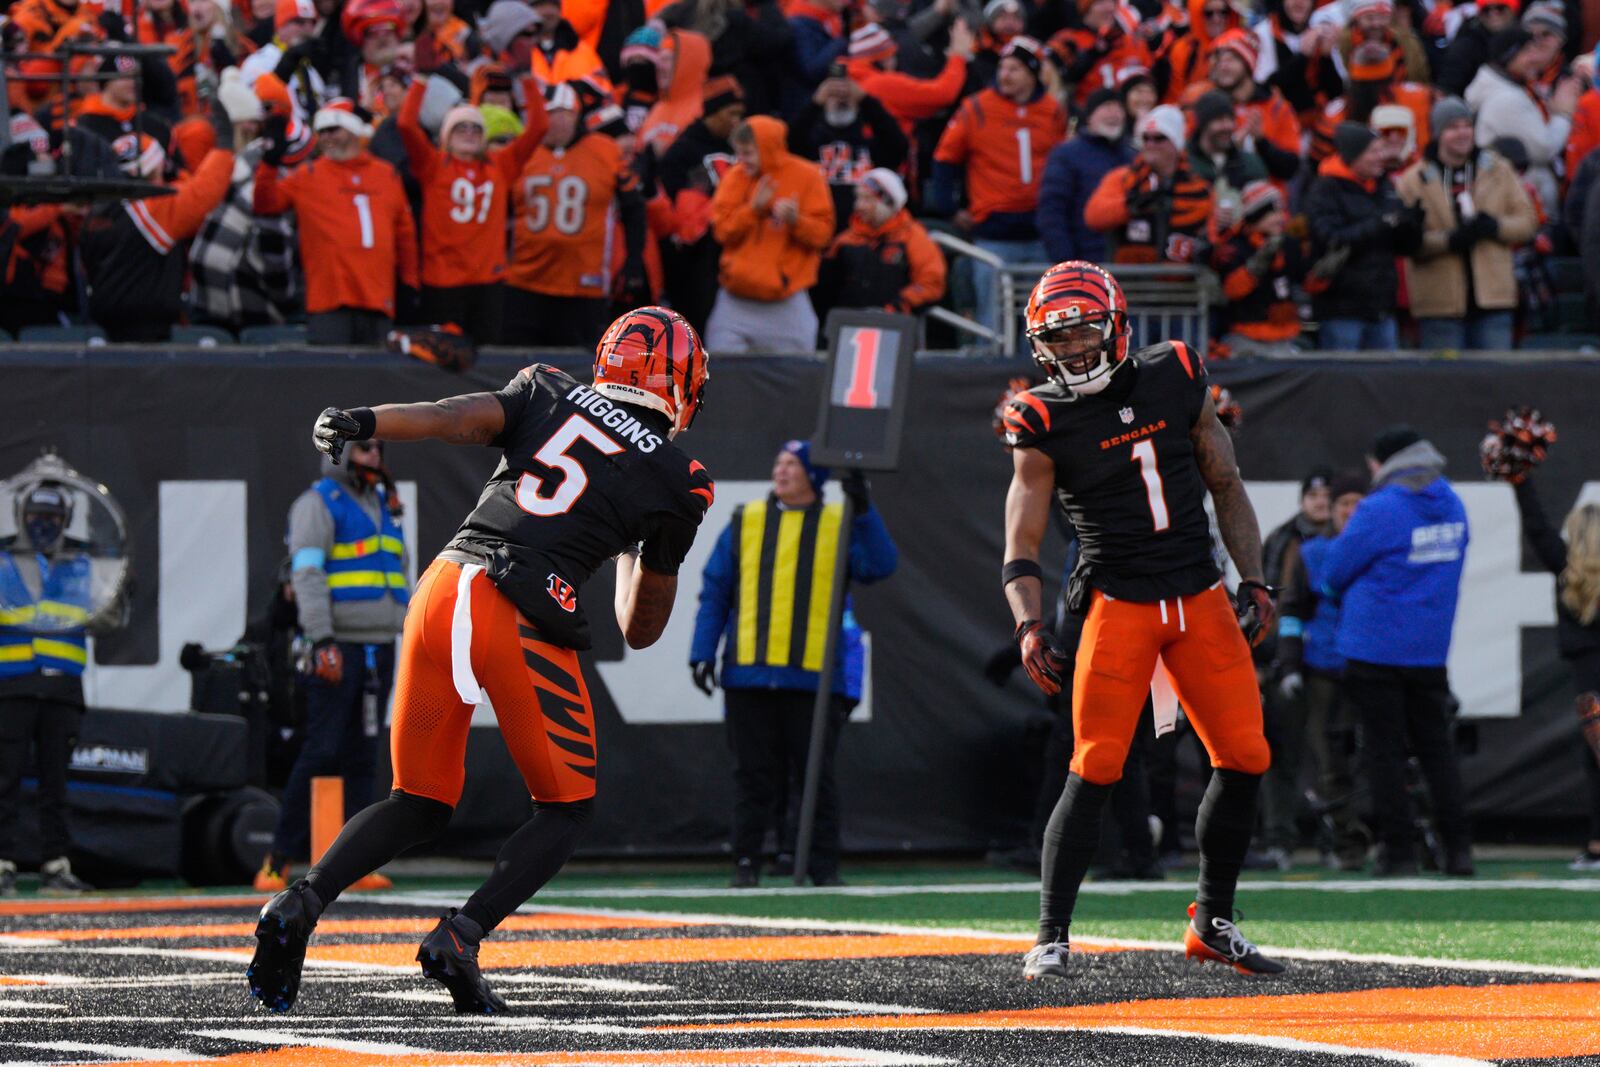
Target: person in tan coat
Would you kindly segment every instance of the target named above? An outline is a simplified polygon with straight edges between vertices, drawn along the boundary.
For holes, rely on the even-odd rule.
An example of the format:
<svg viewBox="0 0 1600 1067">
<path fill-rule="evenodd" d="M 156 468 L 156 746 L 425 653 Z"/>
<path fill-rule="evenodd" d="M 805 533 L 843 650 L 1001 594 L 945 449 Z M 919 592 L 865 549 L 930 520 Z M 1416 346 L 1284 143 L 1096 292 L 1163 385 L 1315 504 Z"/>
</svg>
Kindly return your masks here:
<svg viewBox="0 0 1600 1067">
<path fill-rule="evenodd" d="M 1433 138 L 1422 159 L 1399 177 L 1396 190 L 1407 205 L 1421 204 L 1424 212 L 1424 234 L 1421 248 L 1404 262 L 1412 312 L 1419 322 L 1421 349 L 1508 350 L 1512 345 L 1512 324 L 1519 297 L 1513 272 L 1513 248 L 1532 239 L 1538 226 L 1535 208 L 1510 164 L 1493 152 L 1476 148 L 1472 112 L 1463 100 L 1451 97 L 1440 101 L 1431 109 L 1430 124 Z"/>
<path fill-rule="evenodd" d="M 722 248 L 719 275 L 720 288 L 707 324 L 706 345 L 715 352 L 815 352 L 818 318 L 806 291 L 816 283 L 822 255 L 834 235 L 834 207 L 827 181 L 817 164 L 786 151 L 787 127 L 780 119 L 756 115 L 737 126 L 730 138 L 738 163 L 722 177 L 712 201 L 712 228 Z"/>
</svg>

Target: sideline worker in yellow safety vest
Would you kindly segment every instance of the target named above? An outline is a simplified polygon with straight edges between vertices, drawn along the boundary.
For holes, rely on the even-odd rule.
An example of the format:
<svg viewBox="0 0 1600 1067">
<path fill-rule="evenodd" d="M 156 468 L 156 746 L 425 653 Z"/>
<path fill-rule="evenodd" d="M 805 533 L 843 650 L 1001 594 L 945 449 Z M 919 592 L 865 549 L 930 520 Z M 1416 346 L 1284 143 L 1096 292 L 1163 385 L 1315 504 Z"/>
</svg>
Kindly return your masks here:
<svg viewBox="0 0 1600 1067">
<path fill-rule="evenodd" d="M 66 774 L 84 704 L 81 676 L 87 663 L 86 624 L 89 620 L 90 560 L 66 538 L 74 507 L 70 490 L 57 482 L 40 482 L 18 501 L 17 532 L 0 543 L 0 897 L 16 893 L 16 832 L 20 822 L 17 798 L 31 748 L 36 752 L 40 838 L 40 892 L 49 895 L 77 894 L 88 888 L 71 870 L 68 854 L 71 843 L 66 810 Z"/>
<path fill-rule="evenodd" d="M 308 697 L 301 747 L 285 787 L 274 842 L 254 883 L 257 891 L 272 892 L 285 888 L 290 863 L 309 860 L 310 780 L 319 775 L 343 776 L 346 819 L 372 802 L 379 741 L 393 675 L 396 637 L 401 631 L 409 598 L 406 549 L 398 521 L 401 509 L 378 442 L 351 442 L 347 464 L 336 467 L 324 461 L 323 477 L 298 497 L 290 509 L 287 539 L 294 597 L 304 638 L 310 645 L 309 661 L 300 668 Z M 361 888 L 387 887 L 387 880 L 371 874 Z"/>
</svg>

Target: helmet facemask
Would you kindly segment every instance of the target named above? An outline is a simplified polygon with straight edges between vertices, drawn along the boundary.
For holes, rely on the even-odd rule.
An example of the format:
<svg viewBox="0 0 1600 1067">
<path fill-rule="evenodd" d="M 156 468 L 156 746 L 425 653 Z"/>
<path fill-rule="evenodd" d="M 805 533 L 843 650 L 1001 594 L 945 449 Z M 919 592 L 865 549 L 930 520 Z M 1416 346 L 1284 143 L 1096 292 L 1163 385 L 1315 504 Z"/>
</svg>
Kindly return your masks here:
<svg viewBox="0 0 1600 1067">
<path fill-rule="evenodd" d="M 1126 318 L 1119 312 L 1080 318 L 1063 315 L 1029 335 L 1035 360 L 1052 379 L 1061 383 L 1077 395 L 1092 395 L 1104 389 L 1119 358 L 1119 346 L 1126 333 Z"/>
</svg>

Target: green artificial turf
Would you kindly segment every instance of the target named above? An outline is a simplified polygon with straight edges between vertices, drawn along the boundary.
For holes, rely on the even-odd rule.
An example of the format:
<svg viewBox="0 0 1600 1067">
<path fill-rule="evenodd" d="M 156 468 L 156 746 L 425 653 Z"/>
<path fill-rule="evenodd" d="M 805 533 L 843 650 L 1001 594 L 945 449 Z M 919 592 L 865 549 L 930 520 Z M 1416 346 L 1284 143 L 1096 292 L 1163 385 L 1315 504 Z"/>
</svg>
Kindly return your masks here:
<svg viewBox="0 0 1600 1067">
<path fill-rule="evenodd" d="M 1376 889 L 1362 892 L 1307 889 L 1251 892 L 1249 881 L 1241 885 L 1237 906 L 1246 935 L 1265 945 L 1362 953 L 1600 968 L 1600 893 L 1538 888 L 1537 876 L 1556 877 L 1559 864 L 1502 863 L 1485 865 L 1487 878 L 1529 877 L 1529 887 L 1441 891 Z M 972 882 L 969 891 L 872 897 L 821 891 L 789 895 L 720 894 L 712 897 L 584 896 L 583 889 L 626 884 L 633 886 L 709 884 L 707 879 L 598 878 L 566 874 L 552 885 L 551 903 L 653 911 L 976 928 L 1027 934 L 1035 928 L 1037 893 L 984 887 L 997 878 L 969 871 L 927 870 L 886 879 L 874 871 L 852 877 L 852 885 Z M 1193 884 L 1193 872 L 1173 872 L 1171 889 L 1114 895 L 1091 892 L 1080 896 L 1073 929 L 1077 935 L 1172 942 L 1180 939 Z M 1323 879 L 1319 872 L 1299 872 L 1288 880 Z M 1349 877 L 1327 876 L 1327 882 L 1348 881 Z"/>
</svg>

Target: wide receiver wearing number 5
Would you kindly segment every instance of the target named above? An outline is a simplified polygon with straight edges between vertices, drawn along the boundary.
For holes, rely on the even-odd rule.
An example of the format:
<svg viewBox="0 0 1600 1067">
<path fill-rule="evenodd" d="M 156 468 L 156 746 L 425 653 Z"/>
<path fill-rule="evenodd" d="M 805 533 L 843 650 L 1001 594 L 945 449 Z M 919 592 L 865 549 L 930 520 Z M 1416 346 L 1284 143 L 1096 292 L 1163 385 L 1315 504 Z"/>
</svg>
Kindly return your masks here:
<svg viewBox="0 0 1600 1067">
<path fill-rule="evenodd" d="M 1054 494 L 1079 535 L 1081 556 L 1069 585 L 1068 606 L 1086 618 L 1075 668 L 1072 705 L 1076 745 L 1066 786 L 1045 830 L 1038 943 L 1025 955 L 1024 977 L 1067 976 L 1068 930 L 1078 890 L 1097 847 L 1102 808 L 1121 770 L 1159 658 L 1215 768 L 1197 815 L 1200 882 L 1185 936 L 1185 956 L 1225 963 L 1246 974 L 1275 974 L 1285 970 L 1244 938 L 1232 920 L 1236 883 L 1253 827 L 1256 792 L 1270 761 L 1250 647 L 1273 620 L 1273 592 L 1263 584 L 1259 526 L 1240 479 L 1229 434 L 1218 420 L 1200 358 L 1179 341 L 1153 345 L 1130 356 L 1127 306 L 1117 281 L 1096 265 L 1074 261 L 1056 265 L 1042 275 L 1027 306 L 1027 334 L 1050 383 L 1015 396 L 1002 416 L 1015 467 L 1006 503 L 1006 559 L 1002 577 L 1025 669 L 1047 695 L 1060 691 L 1063 654 L 1041 622 L 1040 546 Z M 1212 559 L 1204 494 L 1210 490 L 1222 538 L 1242 577 L 1235 609 Z"/>
<path fill-rule="evenodd" d="M 393 793 L 351 819 L 318 864 L 264 907 L 256 932 L 258 947 L 246 975 L 251 994 L 272 1011 L 287 1011 L 296 998 L 307 943 L 322 910 L 358 878 L 444 830 L 463 789 L 465 748 L 474 707 L 488 697 L 507 745 L 534 800 L 534 815 L 503 846 L 493 872 L 459 911 L 452 909 L 423 941 L 417 955 L 424 975 L 447 986 L 458 1012 L 499 1013 L 507 1006 L 482 978 L 477 961 L 479 941 L 550 879 L 569 858 L 591 814 L 597 767 L 595 720 L 576 651 L 589 648 L 589 628 L 576 592 L 606 558 L 617 557 L 615 616 L 630 648 L 647 648 L 663 633 L 675 598 L 678 570 L 714 497 L 714 486 L 706 470 L 670 443 L 694 422 L 708 377 L 706 352 L 694 330 L 675 312 L 648 306 L 618 317 L 599 341 L 591 386 L 543 364 L 526 367 L 501 390 L 420 403 L 324 411 L 315 424 L 315 446 L 338 462 L 345 441 L 435 439 L 500 448 L 503 458 L 465 523 L 419 581 L 407 614 L 396 676 L 392 731 Z"/>
</svg>

